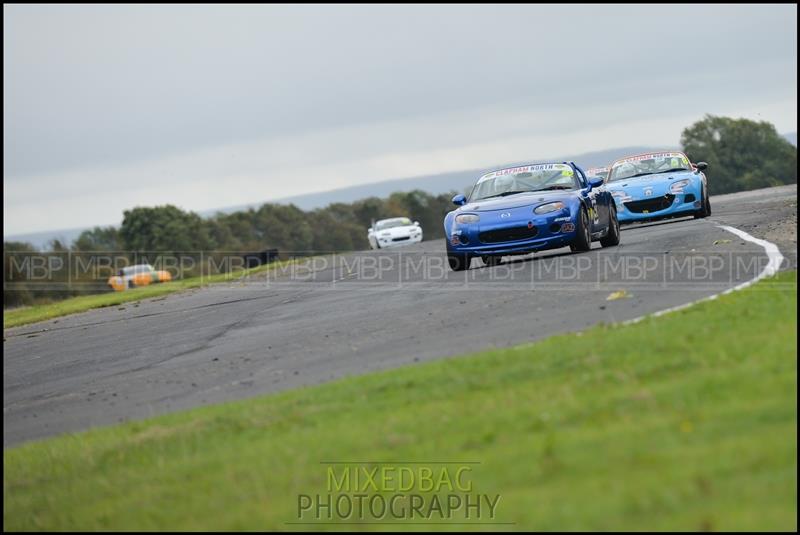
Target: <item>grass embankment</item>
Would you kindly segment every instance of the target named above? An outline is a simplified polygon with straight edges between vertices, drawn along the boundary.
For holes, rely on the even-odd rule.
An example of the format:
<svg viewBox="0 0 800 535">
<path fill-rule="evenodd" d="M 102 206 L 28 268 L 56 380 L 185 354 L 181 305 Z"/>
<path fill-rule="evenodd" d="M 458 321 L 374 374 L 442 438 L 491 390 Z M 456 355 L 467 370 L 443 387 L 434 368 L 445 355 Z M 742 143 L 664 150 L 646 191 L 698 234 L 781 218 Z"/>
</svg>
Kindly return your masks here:
<svg viewBox="0 0 800 535">
<path fill-rule="evenodd" d="M 4 529 L 292 529 L 297 519 L 298 494 L 326 494 L 326 461 L 478 461 L 470 476 L 474 493 L 501 494 L 495 521 L 515 524 L 482 528 L 551 530 L 560 529 L 796 530 L 797 469 L 796 272 L 789 272 L 745 290 L 677 312 L 626 326 L 598 326 L 579 334 L 558 335 L 542 342 L 342 380 L 320 386 L 163 416 L 143 421 L 28 444 L 4 451 Z M 369 524 L 348 529 L 427 529 L 447 526 Z M 331 529 L 328 524 L 302 528 Z"/>
<path fill-rule="evenodd" d="M 277 268 L 292 261 L 273 262 L 263 266 L 207 276 L 186 278 L 164 283 L 159 283 L 118 292 L 110 292 L 92 295 L 77 296 L 50 303 L 33 305 L 4 311 L 3 316 L 4 329 L 46 320 L 70 314 L 82 312 L 92 309 L 118 305 L 128 302 L 138 301 L 216 283 L 227 282 Z"/>
</svg>

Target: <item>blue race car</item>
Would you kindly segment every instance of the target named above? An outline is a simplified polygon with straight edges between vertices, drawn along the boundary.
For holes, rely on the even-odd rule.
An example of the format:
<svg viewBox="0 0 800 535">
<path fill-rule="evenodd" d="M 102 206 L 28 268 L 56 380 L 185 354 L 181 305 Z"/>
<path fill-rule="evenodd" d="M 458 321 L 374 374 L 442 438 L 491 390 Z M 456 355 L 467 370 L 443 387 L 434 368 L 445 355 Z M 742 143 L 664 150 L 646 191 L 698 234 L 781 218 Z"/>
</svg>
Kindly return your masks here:
<svg viewBox="0 0 800 535">
<path fill-rule="evenodd" d="M 460 207 L 446 214 L 444 221 L 449 267 L 455 271 L 468 269 L 473 258 L 479 256 L 487 266 L 500 263 L 505 256 L 570 246 L 573 251 L 589 251 L 592 241 L 599 240 L 604 247 L 617 245 L 621 237 L 613 197 L 605 189 L 601 178 L 588 179 L 580 167 L 571 162 L 535 164 L 492 171 L 479 178 L 469 196 L 456 195 L 452 202 Z"/>
<path fill-rule="evenodd" d="M 681 152 L 666 152 L 661 152 L 636 155 L 618 160 L 612 164 L 605 185 L 615 199 L 620 222 L 630 222 L 673 217 L 693 216 L 697 218 L 706 218 L 712 213 L 708 196 L 706 175 L 702 172 L 707 168 L 706 162 L 691 163 L 686 155 Z"/>
</svg>

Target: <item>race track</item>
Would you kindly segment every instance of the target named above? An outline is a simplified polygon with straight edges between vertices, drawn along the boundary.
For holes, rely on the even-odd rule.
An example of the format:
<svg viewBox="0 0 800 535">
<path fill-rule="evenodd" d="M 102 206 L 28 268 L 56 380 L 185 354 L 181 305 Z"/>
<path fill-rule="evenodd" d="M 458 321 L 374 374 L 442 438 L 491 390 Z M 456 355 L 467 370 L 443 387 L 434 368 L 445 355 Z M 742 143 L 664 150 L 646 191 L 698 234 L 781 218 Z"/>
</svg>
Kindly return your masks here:
<svg viewBox="0 0 800 535">
<path fill-rule="evenodd" d="M 573 255 L 566 249 L 520 257 L 497 267 L 484 267 L 477 258 L 467 273 L 451 273 L 444 265 L 444 243 L 440 239 L 393 251 L 366 252 L 317 258 L 282 273 L 170 295 L 163 298 L 103 309 L 4 331 L 4 445 L 178 410 L 328 381 L 335 378 L 496 347 L 510 346 L 604 322 L 622 321 L 712 295 L 755 277 L 768 261 L 763 249 L 718 227 L 726 224 L 777 244 L 787 259 L 783 267 L 796 267 L 796 239 L 787 228 L 796 226 L 796 185 L 712 198 L 713 217 L 704 220 L 682 219 L 623 228 L 620 246 Z M 623 290 L 627 297 L 608 301 L 609 294 Z"/>
</svg>

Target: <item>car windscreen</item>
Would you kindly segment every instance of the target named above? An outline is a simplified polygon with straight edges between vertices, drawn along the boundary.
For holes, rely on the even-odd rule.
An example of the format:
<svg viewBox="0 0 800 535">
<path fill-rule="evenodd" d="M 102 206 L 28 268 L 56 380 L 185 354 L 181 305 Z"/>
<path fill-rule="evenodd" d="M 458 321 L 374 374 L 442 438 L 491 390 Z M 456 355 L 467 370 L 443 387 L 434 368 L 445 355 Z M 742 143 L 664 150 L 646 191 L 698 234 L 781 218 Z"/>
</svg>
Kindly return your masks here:
<svg viewBox="0 0 800 535">
<path fill-rule="evenodd" d="M 375 226 L 375 230 L 385 230 L 396 227 L 405 226 L 409 226 L 413 224 L 409 218 L 396 218 L 392 219 L 384 220 L 377 222 Z"/>
<path fill-rule="evenodd" d="M 691 165 L 688 158 L 682 153 L 676 152 L 665 152 L 663 153 L 656 153 L 644 154 L 622 159 L 615 162 L 611 167 L 608 178 L 608 182 L 652 174 L 662 173 L 685 170 L 691 170 Z"/>
<path fill-rule="evenodd" d="M 505 196 L 534 191 L 573 190 L 581 188 L 572 166 L 565 164 L 537 164 L 494 171 L 481 177 L 476 184 L 470 196 L 470 201 L 475 201 L 495 197 Z"/>
</svg>

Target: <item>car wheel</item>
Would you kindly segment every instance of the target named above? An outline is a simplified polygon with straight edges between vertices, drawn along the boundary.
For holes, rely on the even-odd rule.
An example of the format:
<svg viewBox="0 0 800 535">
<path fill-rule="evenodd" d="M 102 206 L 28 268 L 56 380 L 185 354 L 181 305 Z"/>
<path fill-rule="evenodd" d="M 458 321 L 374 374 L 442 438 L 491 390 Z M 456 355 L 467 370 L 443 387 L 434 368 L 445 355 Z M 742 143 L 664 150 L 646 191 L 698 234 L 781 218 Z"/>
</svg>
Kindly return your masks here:
<svg viewBox="0 0 800 535">
<path fill-rule="evenodd" d="M 488 255 L 484 255 L 480 257 L 485 266 L 494 266 L 498 265 L 502 263 L 502 257 L 500 256 Z"/>
<path fill-rule="evenodd" d="M 129 280 L 127 285 L 129 289 L 135 288 L 135 284 L 133 280 Z"/>
<path fill-rule="evenodd" d="M 694 217 L 696 219 L 705 218 L 711 216 L 711 211 L 710 202 L 706 193 L 705 190 L 702 190 L 701 197 L 701 202 L 702 206 L 699 210 L 695 212 Z"/>
<path fill-rule="evenodd" d="M 579 213 L 577 229 L 577 235 L 570 245 L 571 250 L 574 252 L 583 252 L 591 250 L 591 237 L 588 217 L 585 208 L 582 208 Z"/>
<path fill-rule="evenodd" d="M 456 271 L 461 271 L 469 269 L 471 262 L 471 257 L 467 255 L 463 254 L 453 253 L 448 253 L 448 263 L 451 270 Z"/>
<path fill-rule="evenodd" d="M 620 228 L 615 206 L 613 203 L 609 208 L 610 214 L 609 228 L 608 232 L 604 238 L 601 238 L 600 242 L 603 247 L 617 246 L 620 241 Z"/>
</svg>

